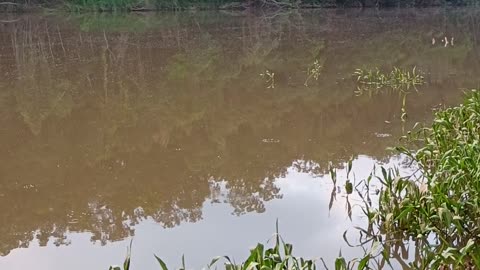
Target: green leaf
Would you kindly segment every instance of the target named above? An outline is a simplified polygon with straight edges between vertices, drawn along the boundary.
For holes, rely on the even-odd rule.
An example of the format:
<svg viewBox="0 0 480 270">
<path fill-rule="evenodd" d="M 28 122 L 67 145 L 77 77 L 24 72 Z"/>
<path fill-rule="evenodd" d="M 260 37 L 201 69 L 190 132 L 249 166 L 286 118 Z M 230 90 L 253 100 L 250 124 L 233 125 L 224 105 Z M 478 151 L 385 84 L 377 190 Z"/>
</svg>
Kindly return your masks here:
<svg viewBox="0 0 480 270">
<path fill-rule="evenodd" d="M 348 178 L 350 173 L 352 169 L 352 162 L 353 158 L 352 156 L 348 162 L 347 173 L 347 178 Z"/>
<path fill-rule="evenodd" d="M 129 270 L 131 261 L 131 249 L 133 241 L 133 239 L 131 239 L 129 247 L 127 247 L 127 255 L 123 265 L 124 270 Z"/>
<path fill-rule="evenodd" d="M 475 247 L 475 243 L 474 239 L 469 239 L 467 243 L 460 251 L 461 254 L 465 254 L 465 255 L 469 253 Z"/>
<path fill-rule="evenodd" d="M 286 256 L 290 256 L 292 254 L 293 246 L 290 244 L 284 244 L 285 254 Z"/>
<path fill-rule="evenodd" d="M 360 270 L 366 269 L 366 268 L 368 265 L 368 263 L 370 259 L 370 255 L 365 256 L 361 261 L 360 261 L 357 269 Z"/>
<path fill-rule="evenodd" d="M 182 256 L 182 268 L 180 269 L 185 270 L 186 269 L 185 265 L 185 261 L 184 254 Z"/>
<path fill-rule="evenodd" d="M 353 190 L 353 184 L 348 180 L 347 179 L 345 186 L 345 187 L 347 194 L 352 194 Z"/>
<path fill-rule="evenodd" d="M 206 266 L 210 269 L 214 264 L 217 264 L 215 263 L 223 257 L 220 256 L 216 256 L 218 257 L 213 258 L 209 264 Z"/>
<path fill-rule="evenodd" d="M 342 257 L 340 257 L 335 260 L 335 270 L 347 270 L 347 264 L 344 258 Z"/>
<path fill-rule="evenodd" d="M 162 269 L 163 270 L 168 270 L 168 268 L 163 260 L 162 260 L 154 254 L 154 256 L 160 265 Z"/>
<path fill-rule="evenodd" d="M 250 262 L 245 269 L 246 270 L 252 270 L 256 269 L 256 267 L 260 264 L 256 262 Z"/>
</svg>

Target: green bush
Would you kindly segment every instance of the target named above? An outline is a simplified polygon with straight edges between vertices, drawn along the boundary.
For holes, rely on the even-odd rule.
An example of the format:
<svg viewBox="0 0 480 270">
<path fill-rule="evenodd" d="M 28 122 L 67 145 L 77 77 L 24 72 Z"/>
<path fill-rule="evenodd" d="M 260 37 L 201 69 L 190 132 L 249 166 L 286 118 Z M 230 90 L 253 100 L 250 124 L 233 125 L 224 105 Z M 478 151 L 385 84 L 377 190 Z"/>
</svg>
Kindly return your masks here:
<svg viewBox="0 0 480 270">
<path fill-rule="evenodd" d="M 447 266 L 454 269 L 463 269 L 475 266 L 480 269 L 480 91 L 474 90 L 467 95 L 464 103 L 459 106 L 438 111 L 431 126 L 420 129 L 408 135 L 409 142 L 421 146 L 416 151 L 404 146 L 395 148 L 398 152 L 407 156 L 411 161 L 411 166 L 419 169 L 411 175 L 404 176 L 394 169 L 387 170 L 382 167 L 382 175 L 378 177 L 383 187 L 379 195 L 378 209 L 374 209 L 366 205 L 365 210 L 371 225 L 376 225 L 379 234 L 384 235 L 391 239 L 415 241 L 421 248 L 421 256 L 415 261 L 409 262 L 412 269 L 443 269 Z"/>
</svg>

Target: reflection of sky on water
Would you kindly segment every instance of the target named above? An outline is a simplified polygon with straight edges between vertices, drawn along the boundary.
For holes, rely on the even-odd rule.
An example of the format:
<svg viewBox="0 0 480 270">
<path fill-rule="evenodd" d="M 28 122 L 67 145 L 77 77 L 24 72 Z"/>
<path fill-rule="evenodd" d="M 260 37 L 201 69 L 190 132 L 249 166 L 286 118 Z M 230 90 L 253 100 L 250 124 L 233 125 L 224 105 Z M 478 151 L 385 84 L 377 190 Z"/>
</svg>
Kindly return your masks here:
<svg viewBox="0 0 480 270">
<path fill-rule="evenodd" d="M 212 258 L 219 255 L 229 255 L 240 261 L 248 256 L 248 249 L 260 241 L 264 243 L 271 237 L 275 229 L 275 222 L 278 217 L 282 237 L 294 245 L 294 254 L 312 258 L 324 257 L 327 262 L 332 262 L 341 249 L 346 258 L 359 255 L 359 251 L 348 247 L 342 239 L 343 232 L 353 226 L 346 213 L 345 193 L 342 187 L 330 212 L 328 208 L 332 186 L 330 176 L 316 177 L 308 173 L 302 173 L 290 166 L 285 178 L 276 179 L 276 185 L 280 188 L 283 198 L 266 202 L 266 211 L 262 213 L 249 213 L 239 216 L 232 214 L 232 207 L 226 203 L 205 202 L 203 206 L 203 219 L 195 223 L 185 223 L 177 227 L 164 229 L 149 218 L 135 227 L 135 235 L 133 245 L 133 269 L 155 269 L 154 253 L 165 259 L 168 265 L 178 266 L 184 253 L 188 266 L 198 269 L 205 265 Z M 46 248 L 33 244 L 27 249 L 16 249 L 0 260 L 0 269 L 107 269 L 110 264 L 120 264 L 124 256 L 130 239 L 109 243 L 105 246 L 91 243 L 89 233 L 70 233 L 68 237 L 72 245 L 55 247 L 51 242 Z M 353 163 L 353 170 L 357 180 L 366 178 L 376 162 L 366 156 L 360 156 Z M 338 170 L 338 185 L 343 185 L 346 175 L 344 170 Z M 354 223 L 361 223 L 358 219 L 360 208 L 354 207 Z M 398 164 L 398 159 L 392 158 L 389 164 Z M 359 201 L 354 197 L 350 199 L 353 205 Z M 356 233 L 352 232 L 350 236 L 355 237 Z"/>
</svg>

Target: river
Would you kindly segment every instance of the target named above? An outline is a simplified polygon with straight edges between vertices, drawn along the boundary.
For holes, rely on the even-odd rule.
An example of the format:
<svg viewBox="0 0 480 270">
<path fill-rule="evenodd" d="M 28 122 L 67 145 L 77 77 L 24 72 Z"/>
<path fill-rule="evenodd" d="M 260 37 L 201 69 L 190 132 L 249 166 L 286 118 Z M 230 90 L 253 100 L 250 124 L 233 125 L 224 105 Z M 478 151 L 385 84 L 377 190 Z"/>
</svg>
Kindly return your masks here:
<svg viewBox="0 0 480 270">
<path fill-rule="evenodd" d="M 0 29 L 0 270 L 106 269 L 113 264 L 121 264 L 132 238 L 132 269 L 159 269 L 152 254 L 156 254 L 172 266 L 179 266 L 183 254 L 188 268 L 200 269 L 215 256 L 228 255 L 240 262 L 257 242 L 265 243 L 274 233 L 277 218 L 281 235 L 294 245 L 294 254 L 333 261 L 340 251 L 347 258 L 359 255 L 359 248 L 349 248 L 342 236 L 347 229 L 354 238 L 354 225 L 364 223 L 359 207 L 353 207 L 353 218 L 349 217 L 346 190 L 333 185 L 328 172 L 329 163 L 339 169 L 339 176 L 345 178 L 345 165 L 353 156 L 353 171 L 357 179 L 365 178 L 376 164 L 401 165 L 401 159 L 386 148 L 394 145 L 417 122 L 429 122 L 435 109 L 459 103 L 463 90 L 480 86 L 480 8 L 431 8 L 426 9 L 347 10 L 316 10 L 269 12 L 218 12 L 212 11 L 115 14 L 47 14 L 7 15 Z M 425 76 L 425 84 L 409 91 L 405 99 L 396 91 L 384 89 L 359 95 L 352 75 L 356 68 L 378 68 L 385 70 L 414 67 Z M 309 76 L 312 65 L 319 68 L 319 77 Z M 352 204 L 361 203 L 353 195 Z M 331 206 L 332 190 L 336 193 Z"/>
</svg>

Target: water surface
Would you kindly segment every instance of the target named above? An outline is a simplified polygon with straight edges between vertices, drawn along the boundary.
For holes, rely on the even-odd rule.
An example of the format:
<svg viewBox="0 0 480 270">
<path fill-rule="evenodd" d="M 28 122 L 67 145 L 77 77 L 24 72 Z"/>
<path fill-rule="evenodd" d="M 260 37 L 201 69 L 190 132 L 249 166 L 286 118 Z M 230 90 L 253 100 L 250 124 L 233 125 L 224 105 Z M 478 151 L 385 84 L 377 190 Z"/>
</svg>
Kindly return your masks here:
<svg viewBox="0 0 480 270">
<path fill-rule="evenodd" d="M 399 158 L 385 150 L 417 122 L 430 121 L 433 109 L 460 102 L 463 88 L 479 86 L 480 9 L 398 9 L 392 10 L 326 10 L 256 14 L 211 12 L 146 14 L 32 15 L 8 18 L 11 22 L 0 25 L 0 269 L 107 269 L 110 264 L 121 264 L 128 242 L 133 238 L 133 269 L 156 269 L 152 254 L 158 254 L 171 266 L 179 265 L 183 253 L 190 268 L 201 268 L 214 256 L 230 254 L 240 261 L 257 242 L 264 242 L 273 234 L 277 217 L 282 235 L 293 244 L 296 255 L 325 258 L 329 263 L 341 252 L 348 257 L 358 255 L 358 250 L 349 248 L 342 240 L 342 233 L 363 220 L 355 214 L 351 222 L 345 207 L 346 195 L 341 186 L 331 210 L 329 204 L 333 186 L 327 172 L 329 162 L 341 169 L 352 156 L 355 174 L 359 179 L 368 175 L 374 164 L 400 164 Z M 357 96 L 355 83 L 351 75 L 356 68 L 379 68 L 386 70 L 395 67 L 416 68 L 424 73 L 427 84 L 408 94 L 406 100 L 407 121 L 401 121 L 402 95 L 388 90 Z M 306 87 L 307 70 L 316 60 L 322 67 L 319 79 L 310 78 Z M 264 75 L 267 71 L 275 73 L 273 81 Z M 445 46 L 442 40 L 446 37 L 454 42 Z"/>
</svg>

